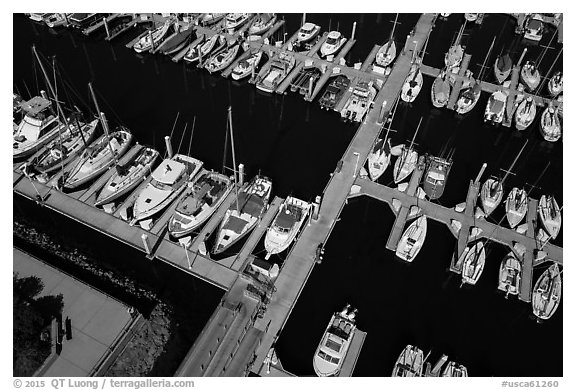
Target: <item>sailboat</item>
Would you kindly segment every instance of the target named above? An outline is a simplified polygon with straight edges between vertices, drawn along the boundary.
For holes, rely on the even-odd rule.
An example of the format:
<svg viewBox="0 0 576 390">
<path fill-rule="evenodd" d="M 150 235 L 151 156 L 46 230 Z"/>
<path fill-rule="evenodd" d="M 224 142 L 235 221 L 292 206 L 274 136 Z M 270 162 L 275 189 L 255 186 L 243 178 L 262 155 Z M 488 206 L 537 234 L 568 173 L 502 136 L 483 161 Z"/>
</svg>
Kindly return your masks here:
<svg viewBox="0 0 576 390">
<path fill-rule="evenodd" d="M 464 258 L 462 270 L 462 284 L 466 284 L 475 285 L 479 279 L 483 271 L 485 264 L 485 254 L 484 243 L 481 241 L 479 241 L 471 247 L 467 247 L 463 254 Z"/>
<path fill-rule="evenodd" d="M 550 318 L 556 311 L 560 303 L 562 292 L 562 281 L 560 268 L 557 263 L 554 263 L 539 277 L 533 288 L 532 297 L 532 306 L 534 315 L 540 319 L 545 320 Z"/>
<path fill-rule="evenodd" d="M 467 368 L 463 365 L 457 363 L 453 361 L 450 361 L 446 366 L 443 371 L 442 373 L 442 377 L 468 377 L 468 375 Z"/>
<path fill-rule="evenodd" d="M 494 64 L 494 74 L 497 81 L 501 84 L 509 77 L 512 70 L 513 63 L 509 54 L 510 53 L 506 53 L 506 54 L 499 56 L 496 60 Z"/>
<path fill-rule="evenodd" d="M 540 125 L 540 131 L 545 140 L 551 142 L 555 142 L 559 140 L 562 135 L 562 131 L 557 109 L 556 110 L 550 101 L 548 108 L 543 111 L 541 116 Z"/>
<path fill-rule="evenodd" d="M 136 52 L 139 53 L 145 52 L 150 50 L 154 47 L 157 47 L 167 34 L 168 30 L 170 26 L 170 20 L 167 20 L 163 25 L 153 30 L 152 30 L 151 34 L 147 34 L 140 39 L 133 47 Z"/>
<path fill-rule="evenodd" d="M 232 63 L 236 57 L 238 53 L 240 47 L 239 43 L 223 51 L 212 57 L 206 62 L 205 68 L 211 73 L 219 71 L 224 69 Z"/>
<path fill-rule="evenodd" d="M 495 178 L 490 178 L 484 182 L 482 186 L 480 196 L 483 209 L 486 216 L 489 216 L 500 203 L 503 196 L 503 192 L 502 181 Z"/>
<path fill-rule="evenodd" d="M 340 50 L 347 40 L 347 38 L 343 37 L 339 31 L 330 31 L 327 38 L 320 48 L 320 57 L 326 57 L 330 55 L 334 55 Z"/>
<path fill-rule="evenodd" d="M 522 266 L 520 262 L 511 250 L 502 261 L 500 266 L 498 284 L 498 289 L 506 293 L 507 298 L 509 294 L 518 295 L 520 287 L 521 275 Z"/>
<path fill-rule="evenodd" d="M 269 29 L 273 26 L 277 19 L 276 14 L 264 13 L 256 16 L 254 20 L 251 24 L 248 30 L 248 35 L 261 35 L 265 33 Z"/>
<path fill-rule="evenodd" d="M 254 72 L 255 73 L 257 67 L 262 57 L 262 51 L 257 51 L 252 53 L 249 57 L 244 60 L 240 61 L 236 67 L 232 70 L 231 77 L 235 80 L 240 80 L 250 75 Z"/>
<path fill-rule="evenodd" d="M 271 255 L 280 253 L 287 249 L 294 240 L 311 208 L 311 204 L 291 196 L 288 196 L 283 203 L 280 208 L 270 227 L 267 231 L 264 242 L 266 253 L 265 259 L 268 259 Z"/>
<path fill-rule="evenodd" d="M 424 358 L 423 351 L 417 347 L 408 344 L 401 353 L 394 366 L 392 374 L 392 377 L 421 377 L 423 372 L 424 362 Z"/>
<path fill-rule="evenodd" d="M 515 228 L 524 218 L 527 212 L 528 202 L 527 194 L 525 190 L 514 187 L 509 193 L 505 202 L 506 216 L 509 224 L 511 228 Z"/>
<path fill-rule="evenodd" d="M 358 309 L 352 309 L 349 304 L 342 311 L 334 313 L 323 335 L 314 355 L 313 361 L 313 365 L 316 375 L 322 377 L 335 376 L 339 374 L 341 368 L 356 328 L 355 317 Z"/>
<path fill-rule="evenodd" d="M 524 84 L 525 84 L 529 91 L 532 91 L 536 89 L 540 83 L 541 77 L 539 72 L 534 61 L 528 60 L 523 66 L 520 73 L 520 76 Z"/>
<path fill-rule="evenodd" d="M 123 166 L 118 165 L 116 171 L 108 180 L 96 197 L 95 206 L 98 206 L 110 203 L 131 191 L 145 179 L 146 175 L 152 171 L 152 167 L 159 154 L 155 149 L 147 147 L 143 147 L 128 163 Z"/>
<path fill-rule="evenodd" d="M 394 39 L 394 33 L 397 22 L 398 17 L 398 13 L 397 13 L 391 33 L 389 38 L 387 42 L 382 45 L 376 54 L 375 61 L 378 66 L 385 67 L 391 64 L 394 59 L 395 59 L 396 55 L 396 47 Z"/>
<path fill-rule="evenodd" d="M 435 79 L 432 86 L 431 91 L 431 96 L 432 102 L 435 107 L 440 108 L 444 107 L 448 102 L 450 96 L 451 86 L 450 82 L 444 69 L 439 74 Z"/>
<path fill-rule="evenodd" d="M 376 181 L 384 172 L 388 166 L 391 158 L 390 148 L 391 149 L 390 141 L 387 137 L 383 140 L 384 139 L 378 139 L 374 146 L 367 159 L 368 163 L 368 172 L 370 176 L 371 180 Z"/>
<path fill-rule="evenodd" d="M 179 238 L 191 233 L 209 219 L 212 214 L 216 211 L 230 192 L 232 188 L 232 182 L 229 177 L 214 171 L 204 173 L 196 180 L 189 182 L 188 187 L 179 201 L 168 223 L 168 231 L 174 238 Z"/>
<path fill-rule="evenodd" d="M 410 175 L 415 168 L 418 161 L 418 153 L 413 149 L 413 145 L 414 141 L 419 129 L 422 119 L 421 117 L 418 126 L 410 144 L 409 148 L 403 147 L 400 156 L 396 159 L 394 167 L 394 180 L 396 184 L 405 179 L 409 175 Z"/>
<path fill-rule="evenodd" d="M 219 43 L 218 49 L 222 47 L 226 43 L 222 43 L 222 40 L 218 34 L 215 34 L 209 39 L 203 43 L 203 44 L 196 48 L 191 48 L 184 57 L 184 60 L 191 63 L 198 61 L 200 58 L 205 58 L 209 53 L 213 51 L 217 43 Z"/>
<path fill-rule="evenodd" d="M 500 89 L 493 92 L 489 98 L 486 107 L 484 115 L 484 122 L 488 122 L 494 125 L 501 124 L 503 119 L 506 106 L 506 102 L 508 97 L 508 92 Z"/>
<path fill-rule="evenodd" d="M 425 215 L 422 215 L 410 224 L 408 228 L 403 233 L 396 250 L 396 256 L 405 261 L 410 262 L 417 256 L 425 240 L 427 229 L 427 219 Z"/>
<path fill-rule="evenodd" d="M 410 103 L 414 101 L 418 95 L 422 87 L 423 83 L 423 77 L 420 68 L 419 64 L 412 64 L 410 72 L 402 87 L 401 94 L 401 99 L 405 102 Z"/>
<path fill-rule="evenodd" d="M 562 71 L 558 71 L 554 73 L 554 74 L 549 80 L 547 85 L 548 89 L 549 92 L 552 97 L 556 97 L 557 96 L 561 93 L 563 92 L 563 75 Z"/>
<path fill-rule="evenodd" d="M 182 50 L 185 46 L 189 44 L 193 36 L 194 30 L 191 26 L 190 26 L 178 31 L 178 32 L 163 42 L 161 47 L 157 50 L 160 53 L 167 55 L 171 55 Z"/>
<path fill-rule="evenodd" d="M 560 230 L 562 221 L 562 217 L 560 209 L 557 202 L 553 196 L 549 195 L 542 195 L 539 201 L 538 206 L 538 215 L 545 229 L 552 238 L 552 240 L 556 238 Z"/>
<path fill-rule="evenodd" d="M 531 125 L 535 118 L 536 114 L 536 105 L 533 100 L 532 96 L 528 96 L 528 97 L 522 100 L 516 111 L 515 116 L 515 125 L 518 130 L 524 130 Z"/>
<path fill-rule="evenodd" d="M 426 155 L 426 161 L 427 167 L 424 175 L 423 184 L 423 189 L 430 200 L 438 199 L 442 196 L 446 183 L 452 164 L 452 160 L 451 155 L 445 158 L 430 155 Z"/>
<path fill-rule="evenodd" d="M 466 23 L 464 23 L 460 29 L 458 33 L 457 37 L 453 45 L 449 49 L 445 56 L 445 65 L 447 70 L 451 70 L 457 68 L 460 64 L 463 58 L 464 54 L 464 47 L 460 44 Z"/>
</svg>

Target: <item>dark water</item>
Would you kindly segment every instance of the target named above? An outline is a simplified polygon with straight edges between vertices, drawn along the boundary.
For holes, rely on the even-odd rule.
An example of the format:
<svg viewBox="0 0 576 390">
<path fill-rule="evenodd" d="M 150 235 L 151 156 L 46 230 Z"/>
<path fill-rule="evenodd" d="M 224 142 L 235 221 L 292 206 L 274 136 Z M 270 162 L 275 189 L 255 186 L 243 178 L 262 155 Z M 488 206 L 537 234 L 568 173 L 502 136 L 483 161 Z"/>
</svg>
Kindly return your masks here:
<svg viewBox="0 0 576 390">
<path fill-rule="evenodd" d="M 368 334 L 354 374 L 361 376 L 388 376 L 399 353 L 408 342 L 432 353 L 433 362 L 442 352 L 468 367 L 471 376 L 562 376 L 562 304 L 552 319 L 539 325 L 531 317 L 531 306 L 514 298 L 506 300 L 497 291 L 498 268 L 507 248 L 489 243 L 486 269 L 477 287 L 461 290 L 459 277 L 447 271 L 456 240 L 444 225 L 430 221 L 426 242 L 418 258 L 410 265 L 400 263 L 384 246 L 394 220 L 388 206 L 369 199 L 357 199 L 348 203 L 326 246 L 324 262 L 314 270 L 278 342 L 278 353 L 284 367 L 298 375 L 313 375 L 312 357 L 332 312 L 348 302 L 359 308 L 358 326 Z M 131 129 L 140 143 L 154 145 L 163 151 L 163 137 L 169 134 L 177 111 L 181 115 L 172 142 L 176 150 L 186 122 L 190 123 L 180 150 L 187 151 L 193 119 L 197 116 L 191 154 L 205 162 L 208 168 L 221 169 L 227 107 L 232 104 L 237 161 L 246 164 L 248 177 L 260 171 L 274 180 L 274 194 L 284 197 L 290 194 L 308 200 L 320 193 L 358 127 L 340 122 L 336 113 L 320 110 L 316 102 L 305 103 L 298 94 L 263 96 L 251 84 L 232 82 L 160 56 L 140 56 L 123 46 L 137 34 L 132 31 L 110 45 L 101 39 L 64 31 L 56 35 L 21 16 L 14 16 L 14 85 L 22 92 L 25 83 L 35 90 L 35 76 L 30 47 L 34 43 L 45 56 L 55 55 L 68 79 L 85 102 L 89 102 L 86 84 L 92 80 L 98 92 L 102 110 Z M 469 181 L 475 177 L 483 162 L 489 163 L 484 178 L 508 168 L 528 138 L 528 143 L 506 183 L 507 188 L 534 183 L 549 161 L 551 165 L 530 196 L 553 193 L 562 206 L 562 143 L 549 144 L 540 137 L 537 121 L 524 132 L 484 125 L 482 118 L 488 95 L 484 93 L 473 112 L 458 118 L 451 111 L 434 109 L 430 102 L 431 79 L 426 78 L 421 94 L 412 105 L 400 104 L 394 123 L 393 143 L 409 142 L 422 116 L 422 125 L 416 139 L 419 151 L 439 154 L 454 147 L 454 163 L 441 204 L 451 206 L 464 201 Z M 307 20 L 321 25 L 324 30 L 338 28 L 348 37 L 356 20 L 356 45 L 346 57 L 348 64 L 363 60 L 374 46 L 389 38 L 394 14 L 308 14 Z M 467 27 L 464 39 L 472 58 L 470 69 L 477 75 L 494 35 L 498 38 L 488 63 L 491 67 L 500 51 L 510 49 L 515 62 L 527 44 L 514 36 L 514 21 L 506 15 L 488 15 L 481 26 Z M 431 35 L 424 64 L 442 67 L 443 57 L 464 19 L 461 14 L 453 14 L 445 21 L 438 21 Z M 396 32 L 397 42 L 407 35 L 418 19 L 418 14 L 400 15 Z M 301 14 L 284 15 L 287 27 L 276 35 L 280 39 L 285 31 L 289 37 L 299 26 Z M 546 73 L 559 49 L 549 49 L 541 63 L 541 73 Z M 524 59 L 536 59 L 543 49 L 532 44 Z M 490 217 L 498 222 L 504 215 L 503 206 Z M 392 183 L 390 170 L 379 181 L 384 184 Z M 548 31 L 540 44 L 545 45 L 554 32 Z M 483 79 L 493 80 L 490 68 Z M 535 279 L 545 269 L 535 270 Z M 562 69 L 561 58 L 554 69 Z M 562 246 L 561 235 L 555 243 Z"/>
</svg>

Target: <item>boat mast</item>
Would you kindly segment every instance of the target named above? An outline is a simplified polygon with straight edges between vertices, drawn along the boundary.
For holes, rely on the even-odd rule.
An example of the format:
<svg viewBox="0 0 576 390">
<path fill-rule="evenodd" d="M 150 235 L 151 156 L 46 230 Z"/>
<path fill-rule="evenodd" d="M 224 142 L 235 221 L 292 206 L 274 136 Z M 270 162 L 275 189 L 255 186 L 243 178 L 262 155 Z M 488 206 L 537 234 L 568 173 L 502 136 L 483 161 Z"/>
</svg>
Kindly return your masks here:
<svg viewBox="0 0 576 390">
<path fill-rule="evenodd" d="M 397 109 L 398 103 L 400 99 L 398 98 L 397 97 L 393 110 L 392 117 L 389 122 L 388 125 L 385 138 L 383 142 L 385 143 L 387 141 L 393 120 Z"/>
<path fill-rule="evenodd" d="M 535 183 L 535 184 L 529 186 L 531 187 L 526 196 L 528 197 L 533 189 L 536 187 L 539 182 L 550 165 L 550 161 L 549 160 L 546 166 L 541 173 L 537 179 Z"/>
<path fill-rule="evenodd" d="M 110 141 L 109 131 L 107 122 L 102 112 L 100 111 L 98 103 L 94 92 L 91 83 L 88 83 L 89 88 L 93 98 L 101 123 L 102 123 L 105 134 L 105 136 L 113 158 L 114 165 L 117 166 L 118 162 L 117 161 L 116 156 L 112 147 Z"/>
<path fill-rule="evenodd" d="M 547 45 L 545 47 L 544 51 L 542 51 L 538 58 L 536 62 L 536 68 L 538 68 L 547 51 L 550 47 L 550 45 L 552 42 L 558 31 L 558 29 L 555 29 L 554 33 Z"/>
<path fill-rule="evenodd" d="M 417 134 L 422 121 L 422 117 L 421 117 L 417 128 L 416 132 L 415 132 L 410 144 L 409 150 L 412 150 L 413 144 Z"/>
<path fill-rule="evenodd" d="M 388 55 L 391 45 L 392 44 L 395 30 L 395 25 L 396 27 L 398 17 L 398 13 L 396 13 L 396 15 L 392 30 L 388 41 L 388 45 L 385 52 L 385 56 Z"/>
<path fill-rule="evenodd" d="M 562 53 L 563 49 L 563 46 L 559 51 L 553 63 L 549 69 L 548 70 L 544 78 L 540 84 L 540 85 L 535 93 L 537 95 L 539 95 L 543 85 L 545 84 L 544 80 L 547 80 L 550 73 L 554 67 L 557 61 Z"/>
<path fill-rule="evenodd" d="M 230 135 L 230 139 L 232 148 L 233 172 L 234 176 L 234 180 L 236 195 L 236 208 L 238 212 L 240 214 L 240 210 L 238 202 L 238 188 L 237 184 L 238 184 L 236 172 L 236 167 L 235 152 L 233 132 L 232 119 L 232 108 L 233 107 L 229 106 L 228 111 L 228 123 Z"/>
<path fill-rule="evenodd" d="M 492 49 L 493 49 L 496 38 L 496 36 L 494 36 L 493 40 L 485 58 L 482 65 L 481 70 L 479 75 L 478 80 L 482 81 L 483 79 L 484 72 L 485 68 L 485 65 L 487 61 L 490 56 Z"/>
<path fill-rule="evenodd" d="M 527 138 L 523 146 L 515 158 L 510 167 L 507 171 L 505 171 L 506 173 L 504 177 L 501 182 L 503 184 L 508 175 L 510 174 L 519 157 L 529 141 Z"/>
</svg>

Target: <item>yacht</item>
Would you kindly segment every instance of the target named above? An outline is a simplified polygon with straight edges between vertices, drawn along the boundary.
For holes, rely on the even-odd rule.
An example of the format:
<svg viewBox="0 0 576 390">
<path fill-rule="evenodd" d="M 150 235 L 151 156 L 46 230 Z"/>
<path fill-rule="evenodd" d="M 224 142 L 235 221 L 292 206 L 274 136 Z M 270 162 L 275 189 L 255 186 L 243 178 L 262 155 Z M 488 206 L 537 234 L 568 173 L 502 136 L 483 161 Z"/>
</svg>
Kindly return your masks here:
<svg viewBox="0 0 576 390">
<path fill-rule="evenodd" d="M 194 178 L 202 167 L 203 162 L 194 158 L 181 154 L 177 154 L 172 157 L 164 160 L 151 174 L 152 179 L 139 194 L 134 203 L 134 218 L 133 223 L 145 220 L 150 218 L 165 208 L 180 195 L 186 187 L 186 183 Z"/>
<path fill-rule="evenodd" d="M 367 159 L 368 165 L 368 172 L 370 176 L 371 180 L 376 181 L 384 172 L 388 166 L 390 162 L 391 156 L 391 149 L 390 140 L 388 137 L 386 140 L 378 139 Z"/>
<path fill-rule="evenodd" d="M 199 20 L 199 24 L 203 26 L 206 26 L 214 24 L 218 22 L 223 19 L 226 15 L 226 13 L 206 13 L 202 15 L 202 16 Z"/>
<path fill-rule="evenodd" d="M 452 164 L 452 160 L 450 157 L 444 158 L 428 155 L 426 158 L 427 167 L 424 175 L 423 184 L 423 189 L 430 200 L 438 199 L 442 196 Z"/>
<path fill-rule="evenodd" d="M 357 309 L 351 309 L 349 304 L 342 311 L 334 313 L 314 354 L 313 365 L 316 374 L 321 377 L 336 376 L 339 374 L 341 368 L 356 328 L 355 319 Z"/>
<path fill-rule="evenodd" d="M 391 37 L 378 51 L 376 54 L 375 61 L 378 66 L 385 67 L 391 64 L 394 59 L 395 59 L 396 55 L 396 47 L 394 39 Z"/>
<path fill-rule="evenodd" d="M 405 102 L 410 103 L 414 101 L 418 95 L 422 87 L 423 83 L 423 77 L 420 68 L 419 64 L 413 64 L 410 72 L 403 84 L 401 92 L 401 99 Z"/>
<path fill-rule="evenodd" d="M 467 247 L 463 254 L 464 257 L 462 269 L 462 284 L 466 284 L 475 285 L 479 279 L 483 271 L 485 264 L 485 251 L 483 241 L 479 241 L 471 247 Z"/>
<path fill-rule="evenodd" d="M 116 171 L 107 181 L 100 191 L 95 201 L 95 206 L 99 206 L 110 203 L 122 196 L 128 193 L 140 184 L 152 170 L 152 167 L 159 154 L 157 150 L 147 147 L 143 147 L 131 160 L 122 166 L 118 165 Z"/>
<path fill-rule="evenodd" d="M 548 195 L 542 195 L 539 201 L 538 206 L 538 215 L 545 229 L 550 236 L 554 239 L 557 237 L 561 227 L 562 219 L 561 211 L 556 200 L 555 200 L 554 196 Z"/>
<path fill-rule="evenodd" d="M 488 217 L 500 203 L 502 199 L 503 195 L 503 191 L 502 182 L 499 180 L 494 178 L 490 178 L 483 183 L 480 194 L 481 203 L 486 217 Z"/>
<path fill-rule="evenodd" d="M 501 90 L 497 90 L 492 93 L 488 100 L 485 111 L 484 116 L 484 122 L 489 122 L 492 124 L 501 124 L 504 117 L 505 107 L 506 109 L 506 103 L 508 96 L 507 92 Z"/>
<path fill-rule="evenodd" d="M 77 160 L 73 168 L 68 173 L 63 176 L 63 188 L 73 190 L 99 176 L 127 151 L 132 140 L 133 136 L 127 129 L 122 128 L 108 136 L 104 135 L 86 148 Z"/>
<path fill-rule="evenodd" d="M 200 175 L 198 179 L 194 181 L 190 181 L 186 190 L 178 202 L 173 214 L 168 223 L 168 230 L 173 237 L 179 238 L 189 234 L 199 227 L 210 218 L 226 198 L 232 189 L 232 183 L 229 177 L 216 172 L 207 172 Z"/>
<path fill-rule="evenodd" d="M 526 18 L 524 33 L 524 38 L 538 42 L 541 40 L 544 33 L 544 25 L 542 16 L 538 14 L 534 14 Z"/>
<path fill-rule="evenodd" d="M 22 110 L 25 114 L 13 135 L 13 158 L 17 159 L 29 156 L 39 150 L 46 144 L 54 139 L 64 127 L 51 110 L 51 103 L 47 98 L 35 96 L 28 101 L 21 103 Z"/>
<path fill-rule="evenodd" d="M 250 26 L 248 30 L 248 35 L 261 35 L 265 33 L 269 29 L 273 26 L 277 19 L 277 16 L 274 14 L 265 13 L 263 14 L 259 14 L 254 20 Z"/>
<path fill-rule="evenodd" d="M 533 100 L 532 96 L 528 96 L 528 97 L 522 100 L 515 113 L 515 124 L 517 129 L 521 131 L 526 129 L 527 127 L 531 125 L 535 118 L 536 114 L 536 105 Z"/>
<path fill-rule="evenodd" d="M 220 224 L 217 235 L 215 244 L 212 251 L 214 255 L 222 252 L 235 243 L 251 231 L 262 217 L 266 211 L 270 197 L 272 184 L 271 180 L 265 176 L 257 175 L 237 196 L 236 202 L 231 205 Z"/>
<path fill-rule="evenodd" d="M 541 77 L 536 65 L 533 61 L 527 61 L 521 69 L 520 76 L 524 84 L 525 84 L 529 91 L 533 91 L 537 88 L 540 83 Z"/>
<path fill-rule="evenodd" d="M 223 70 L 229 66 L 233 62 L 237 55 L 240 47 L 240 45 L 236 44 L 229 48 L 210 58 L 206 63 L 205 67 L 210 73 L 217 72 Z"/>
<path fill-rule="evenodd" d="M 515 186 L 509 193 L 505 202 L 506 216 L 509 224 L 511 228 L 515 228 L 524 218 L 527 212 L 528 200 L 526 191 Z"/>
<path fill-rule="evenodd" d="M 159 27 L 152 30 L 151 34 L 147 34 L 142 37 L 133 47 L 136 52 L 139 53 L 145 52 L 157 47 L 160 44 L 167 34 L 168 30 L 170 26 L 170 22 L 166 21 L 163 25 Z"/>
<path fill-rule="evenodd" d="M 549 319 L 554 314 L 558 307 L 561 299 L 562 291 L 562 281 L 560 268 L 557 263 L 554 263 L 539 277 L 533 288 L 532 297 L 532 306 L 534 315 L 542 320 Z"/>
<path fill-rule="evenodd" d="M 257 88 L 262 91 L 271 93 L 274 92 L 281 82 L 285 79 L 288 74 L 295 66 L 295 58 L 287 52 L 281 52 L 279 55 L 272 59 L 269 70 L 264 77 L 259 77 L 259 80 L 255 83 Z"/>
<path fill-rule="evenodd" d="M 427 229 L 427 219 L 425 215 L 422 215 L 412 222 L 402 235 L 396 250 L 396 256 L 405 261 L 412 262 L 419 252 L 425 240 Z"/>
<path fill-rule="evenodd" d="M 393 369 L 392 377 L 419 377 L 423 376 L 424 358 L 423 351 L 416 347 L 411 345 L 407 345 L 407 346 L 402 352 L 396 362 Z"/>
<path fill-rule="evenodd" d="M 512 70 L 513 64 L 510 56 L 507 52 L 506 54 L 499 56 L 496 60 L 494 64 L 494 74 L 498 82 L 498 83 L 502 84 L 509 76 Z"/>
<path fill-rule="evenodd" d="M 559 94 L 563 92 L 563 75 L 562 71 L 558 71 L 554 73 L 554 74 L 550 79 L 547 84 L 548 90 L 551 96 L 554 97 L 558 96 Z"/>
<path fill-rule="evenodd" d="M 294 240 L 310 210 L 311 206 L 310 204 L 294 197 L 288 196 L 281 206 L 276 216 L 266 234 L 264 242 L 266 253 L 265 259 L 268 260 L 271 255 L 280 253 L 287 249 Z"/>
<path fill-rule="evenodd" d="M 498 285 L 498 289 L 506 293 L 506 297 L 510 294 L 515 295 L 519 294 L 521 275 L 522 266 L 520 262 L 511 250 L 502 261 L 500 267 Z"/>
<path fill-rule="evenodd" d="M 562 132 L 560 121 L 558 115 L 558 111 L 550 104 L 546 110 L 544 110 L 541 116 L 540 127 L 540 131 L 545 140 L 551 142 L 556 142 L 561 138 Z"/>
<path fill-rule="evenodd" d="M 236 67 L 233 70 L 231 74 L 232 79 L 236 80 L 240 80 L 252 74 L 252 73 L 256 74 L 256 69 L 261 60 L 262 56 L 262 51 L 257 51 L 252 53 L 249 57 L 244 60 L 240 61 Z"/>
<path fill-rule="evenodd" d="M 225 27 L 230 35 L 236 31 L 243 25 L 251 18 L 251 13 L 230 13 L 226 15 L 225 23 Z"/>
<path fill-rule="evenodd" d="M 343 37 L 339 31 L 331 31 L 328 35 L 326 41 L 322 45 L 320 49 L 320 57 L 326 57 L 332 55 L 334 55 L 340 50 L 347 40 L 347 38 Z"/>
<path fill-rule="evenodd" d="M 466 367 L 453 361 L 450 361 L 446 366 L 443 371 L 442 373 L 442 377 L 468 377 L 468 373 Z"/>
<path fill-rule="evenodd" d="M 435 107 L 440 108 L 445 107 L 448 102 L 450 95 L 451 87 L 450 82 L 445 71 L 443 69 L 435 79 L 432 86 L 431 91 L 431 96 L 432 102 Z"/>
<path fill-rule="evenodd" d="M 341 117 L 346 120 L 362 122 L 372 103 L 377 93 L 372 81 L 367 82 L 365 81 L 359 81 L 353 91 L 351 96 L 345 105 L 341 112 Z"/>
<path fill-rule="evenodd" d="M 309 22 L 307 22 L 302 26 L 298 32 L 297 39 L 297 44 L 303 44 L 307 43 L 311 41 L 317 37 L 320 31 L 320 26 Z"/>
</svg>

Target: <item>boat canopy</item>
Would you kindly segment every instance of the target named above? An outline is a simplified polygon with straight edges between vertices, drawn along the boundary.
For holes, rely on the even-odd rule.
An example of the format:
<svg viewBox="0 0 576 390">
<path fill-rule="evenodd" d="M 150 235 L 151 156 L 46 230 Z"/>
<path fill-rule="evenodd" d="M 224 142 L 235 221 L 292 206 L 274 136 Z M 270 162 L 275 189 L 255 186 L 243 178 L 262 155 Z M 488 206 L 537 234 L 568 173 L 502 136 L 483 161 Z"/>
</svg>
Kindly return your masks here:
<svg viewBox="0 0 576 390">
<path fill-rule="evenodd" d="M 287 205 L 284 211 L 280 214 L 278 216 L 276 223 L 281 229 L 285 230 L 289 230 L 293 227 L 295 223 L 301 219 L 302 215 L 302 209 L 294 205 Z"/>
<path fill-rule="evenodd" d="M 22 109 L 27 112 L 28 115 L 35 116 L 47 108 L 51 106 L 51 102 L 43 97 L 36 96 L 31 99 L 21 104 Z"/>
<path fill-rule="evenodd" d="M 166 159 L 156 168 L 152 174 L 153 179 L 161 183 L 165 184 L 170 185 L 174 184 L 184 171 L 186 166 L 182 163 L 171 159 Z"/>
<path fill-rule="evenodd" d="M 308 34 L 312 32 L 316 27 L 316 25 L 312 23 L 308 22 L 301 27 L 300 32 L 306 34 Z"/>
<path fill-rule="evenodd" d="M 237 234 L 241 234 L 248 223 L 249 222 L 245 220 L 237 217 L 233 215 L 231 215 L 228 220 L 224 228 L 234 231 Z"/>
</svg>

